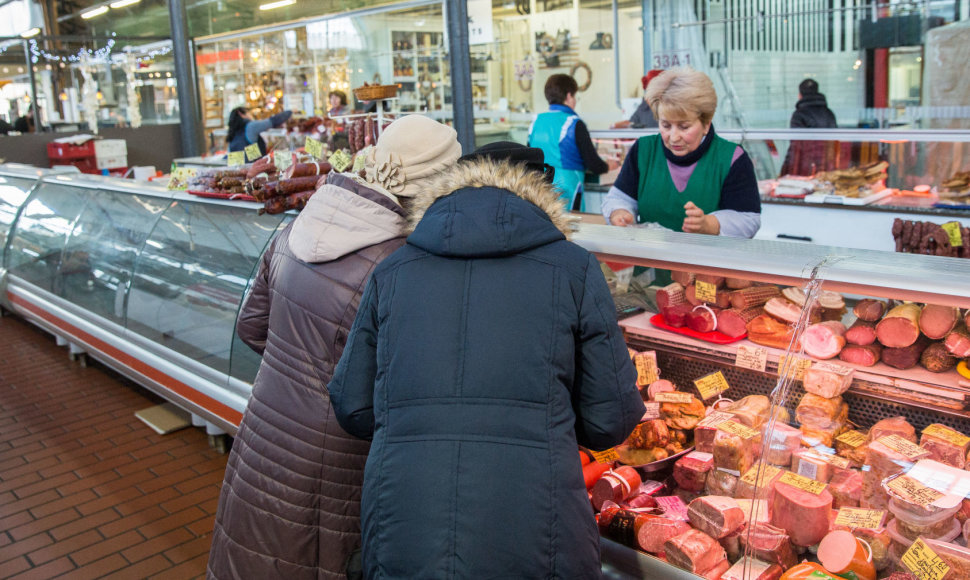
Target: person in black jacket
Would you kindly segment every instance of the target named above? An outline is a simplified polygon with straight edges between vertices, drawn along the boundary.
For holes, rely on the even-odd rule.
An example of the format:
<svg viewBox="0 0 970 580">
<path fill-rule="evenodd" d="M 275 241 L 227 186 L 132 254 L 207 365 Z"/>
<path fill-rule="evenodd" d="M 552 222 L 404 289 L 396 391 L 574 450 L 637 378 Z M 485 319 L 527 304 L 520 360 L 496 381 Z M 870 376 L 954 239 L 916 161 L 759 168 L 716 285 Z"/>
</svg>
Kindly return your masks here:
<svg viewBox="0 0 970 580">
<path fill-rule="evenodd" d="M 804 79 L 799 86 L 799 99 L 790 121 L 790 128 L 837 128 L 836 116 L 828 107 L 825 95 L 819 92 L 817 82 L 812 79 Z M 821 171 L 827 171 L 835 168 L 835 160 L 826 141 L 791 141 L 780 175 L 791 174 L 809 176 Z"/>
<path fill-rule="evenodd" d="M 639 422 L 645 408 L 635 386 L 636 374 L 616 321 L 614 305 L 596 257 L 569 240 L 570 222 L 545 169 L 543 153 L 539 149 L 513 150 L 503 153 L 492 146 L 462 161 L 416 196 L 411 219 L 414 228 L 405 245 L 379 265 L 368 282 L 346 346 L 328 390 L 339 422 L 349 433 L 374 441 L 366 465 L 361 499 L 363 562 L 366 578 L 542 578 L 594 579 L 602 577 L 597 529 L 582 475 L 576 444 L 599 450 L 620 444 Z"/>
</svg>

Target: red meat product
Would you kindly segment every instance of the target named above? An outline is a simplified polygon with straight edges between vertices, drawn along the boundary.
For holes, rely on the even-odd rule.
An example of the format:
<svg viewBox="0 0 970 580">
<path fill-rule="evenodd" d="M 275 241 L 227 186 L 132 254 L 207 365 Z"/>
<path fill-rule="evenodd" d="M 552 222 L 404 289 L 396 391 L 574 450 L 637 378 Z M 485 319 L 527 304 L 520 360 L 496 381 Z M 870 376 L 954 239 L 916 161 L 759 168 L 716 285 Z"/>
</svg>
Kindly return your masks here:
<svg viewBox="0 0 970 580">
<path fill-rule="evenodd" d="M 330 163 L 323 161 L 303 163 L 295 163 L 286 168 L 282 174 L 282 179 L 290 179 L 298 177 L 315 176 L 323 175 L 329 173 L 332 169 Z"/>
<path fill-rule="evenodd" d="M 750 437 L 745 437 L 725 431 L 719 428 L 715 436 L 713 454 L 715 467 L 731 471 L 736 476 L 746 473 L 756 460 L 760 449 L 760 434 Z M 716 494 L 712 495 L 734 495 L 734 493 L 728 494 Z M 721 427 L 727 425 L 722 423 Z"/>
<path fill-rule="evenodd" d="M 859 506 L 862 491 L 863 481 L 863 476 L 861 472 L 854 470 L 842 470 L 832 476 L 827 489 L 832 494 L 833 500 L 833 507 L 837 509 L 843 507 L 855 507 Z"/>
<path fill-rule="evenodd" d="M 677 305 L 665 307 L 661 309 L 661 313 L 666 324 L 673 327 L 683 327 L 687 325 L 687 317 L 693 307 L 687 303 L 683 303 Z"/>
<path fill-rule="evenodd" d="M 963 322 L 966 327 L 970 327 L 970 309 L 968 309 L 964 314 Z"/>
<path fill-rule="evenodd" d="M 904 347 L 887 347 L 882 350 L 881 355 L 881 362 L 898 369 L 904 370 L 912 368 L 918 365 L 923 352 L 929 344 L 929 340 L 924 337 L 919 336 L 917 340 L 908 346 Z"/>
<path fill-rule="evenodd" d="M 593 507 L 598 511 L 608 502 L 619 503 L 632 496 L 637 492 L 641 482 L 640 474 L 631 466 L 622 466 L 604 473 L 600 479 L 595 482 L 591 491 Z"/>
<path fill-rule="evenodd" d="M 656 291 L 656 302 L 661 311 L 669 307 L 684 303 L 686 302 L 685 291 L 684 287 L 675 281 L 670 284 Z"/>
<path fill-rule="evenodd" d="M 826 398 L 830 398 L 841 395 L 850 387 L 854 376 L 854 370 L 840 365 L 823 362 L 815 362 L 805 372 L 803 384 L 806 391 Z"/>
<path fill-rule="evenodd" d="M 775 297 L 767 301 L 764 306 L 765 312 L 779 320 L 792 324 L 798 322 L 801 315 L 801 308 L 795 304 L 783 298 Z"/>
<path fill-rule="evenodd" d="M 663 552 L 664 541 L 688 531 L 690 527 L 687 523 L 649 514 L 623 509 L 615 505 L 609 505 L 598 515 L 598 526 L 601 534 L 626 546 L 654 553 Z"/>
<path fill-rule="evenodd" d="M 940 424 L 931 424 L 923 430 L 919 446 L 930 452 L 930 458 L 945 464 L 961 469 L 965 467 L 967 453 L 970 449 L 970 438 L 960 432 Z"/>
<path fill-rule="evenodd" d="M 695 274 L 691 272 L 679 271 L 672 271 L 671 276 L 672 280 L 681 284 L 685 288 L 686 288 L 694 284 L 695 280 Z"/>
<path fill-rule="evenodd" d="M 875 299 L 866 298 L 859 301 L 853 309 L 853 313 L 861 320 L 871 322 L 876 322 L 880 320 L 886 311 L 886 303 Z"/>
<path fill-rule="evenodd" d="M 723 538 L 736 531 L 744 524 L 744 516 L 743 512 L 737 503 L 732 497 L 720 496 L 705 496 L 693 500 L 688 506 L 688 519 L 692 526 L 715 539 Z"/>
<path fill-rule="evenodd" d="M 712 411 L 703 418 L 694 429 L 695 450 L 708 453 L 713 453 L 714 445 L 714 440 L 717 430 L 717 424 L 733 418 L 733 414 L 722 411 Z"/>
<path fill-rule="evenodd" d="M 814 358 L 821 359 L 829 359 L 837 356 L 846 342 L 845 336 L 846 328 L 841 322 L 833 321 L 827 321 L 814 324 L 808 327 L 804 332 L 801 338 L 805 353 Z"/>
<path fill-rule="evenodd" d="M 960 318 L 958 309 L 951 306 L 945 306 L 928 304 L 923 307 L 918 320 L 919 327 L 923 334 L 927 337 L 935 340 L 944 338 L 948 333 L 954 329 Z"/>
<path fill-rule="evenodd" d="M 790 466 L 792 455 L 800 446 L 802 434 L 800 430 L 787 424 L 776 422 L 773 427 L 770 440 L 764 451 L 764 459 L 769 463 L 773 465 L 784 466 Z"/>
<path fill-rule="evenodd" d="M 783 349 L 787 349 L 792 341 L 793 333 L 792 327 L 787 323 L 779 321 L 773 317 L 765 314 L 756 317 L 747 324 L 748 339 L 754 343 L 766 346 Z M 799 348 L 796 343 L 794 348 Z"/>
<path fill-rule="evenodd" d="M 755 282 L 750 280 L 739 278 L 725 277 L 725 285 L 727 288 L 735 290 L 750 287 L 755 285 Z"/>
<path fill-rule="evenodd" d="M 655 399 L 657 395 L 662 392 L 672 392 L 676 391 L 676 386 L 671 381 L 664 379 L 659 379 L 649 384 L 647 391 L 648 399 L 651 400 Z"/>
<path fill-rule="evenodd" d="M 930 452 L 896 435 L 887 435 L 869 443 L 865 462 L 871 467 L 870 471 L 884 473 L 889 475 L 907 470 L 918 460 L 930 457 Z"/>
<path fill-rule="evenodd" d="M 742 545 L 750 548 L 752 556 L 762 561 L 779 565 L 785 570 L 798 563 L 789 536 L 784 530 L 769 524 L 754 524 L 747 534 L 742 534 Z"/>
<path fill-rule="evenodd" d="M 717 329 L 717 317 L 719 310 L 713 307 L 702 305 L 697 305 L 687 315 L 687 327 L 697 332 L 711 332 Z"/>
<path fill-rule="evenodd" d="M 772 525 L 785 530 L 789 535 L 793 544 L 799 546 L 811 546 L 819 542 L 828 533 L 829 523 L 829 512 L 832 508 L 833 498 L 830 492 L 823 489 L 818 495 L 779 481 L 775 484 L 772 497 Z"/>
<path fill-rule="evenodd" d="M 949 353 L 942 342 L 936 342 L 929 345 L 922 353 L 920 357 L 920 364 L 929 371 L 937 373 L 944 372 L 953 368 L 957 365 L 958 359 Z"/>
<path fill-rule="evenodd" d="M 727 536 L 718 539 L 719 544 L 724 548 L 729 562 L 735 562 L 744 554 L 741 547 L 740 536 L 745 532 L 745 527 L 743 525 Z"/>
<path fill-rule="evenodd" d="M 827 483 L 831 478 L 833 474 L 832 465 L 828 462 L 824 456 L 812 449 L 802 449 L 794 453 L 792 459 L 792 471 L 798 474 L 820 482 Z"/>
<path fill-rule="evenodd" d="M 747 331 L 747 323 L 763 313 L 763 307 L 757 306 L 743 310 L 739 310 L 734 308 L 723 310 L 718 314 L 718 330 L 731 338 L 743 336 Z"/>
<path fill-rule="evenodd" d="M 730 568 L 731 564 L 729 559 L 725 558 L 710 569 L 699 575 L 707 580 L 720 580 L 725 572 Z"/>
<path fill-rule="evenodd" d="M 881 360 L 881 354 L 883 349 L 881 345 L 877 343 L 862 346 L 861 345 L 849 344 L 845 346 L 839 354 L 840 360 L 849 363 L 864 366 L 872 366 Z"/>
<path fill-rule="evenodd" d="M 278 214 L 292 209 L 299 210 L 303 209 L 311 196 L 315 194 L 316 190 L 307 190 L 279 197 L 268 198 L 264 203 L 264 207 L 259 210 L 259 213 Z"/>
<path fill-rule="evenodd" d="M 647 493 L 640 492 L 629 498 L 620 504 L 623 507 L 627 509 L 654 508 L 658 506 L 658 503 L 655 497 Z"/>
<path fill-rule="evenodd" d="M 846 343 L 857 345 L 869 345 L 875 343 L 876 340 L 875 323 L 858 319 L 847 330 L 845 334 Z"/>
<path fill-rule="evenodd" d="M 917 442 L 916 429 L 902 416 L 897 416 L 889 418 L 883 419 L 872 426 L 868 434 L 868 441 L 872 442 L 888 435 L 897 435 L 915 444 Z"/>
<path fill-rule="evenodd" d="M 699 492 L 704 490 L 705 485 L 708 474 L 713 468 L 713 455 L 709 453 L 694 451 L 681 458 L 674 464 L 673 471 L 673 476 L 679 487 L 691 491 Z"/>
<path fill-rule="evenodd" d="M 944 338 L 944 344 L 946 348 L 950 353 L 959 358 L 970 357 L 970 332 L 965 324 L 959 325 Z"/>
<path fill-rule="evenodd" d="M 687 505 L 681 498 L 675 495 L 668 496 L 657 496 L 656 499 L 664 517 L 675 520 L 686 522 L 688 521 L 687 510 Z"/>
<path fill-rule="evenodd" d="M 771 285 L 766 285 L 762 286 L 754 286 L 738 290 L 731 294 L 731 306 L 737 309 L 744 310 L 756 306 L 763 306 L 769 299 L 780 296 L 781 292 L 777 286 Z"/>
<path fill-rule="evenodd" d="M 721 580 L 779 580 L 784 571 L 778 564 L 764 562 L 755 558 L 747 559 L 744 558 L 738 561 L 721 576 Z"/>
<path fill-rule="evenodd" d="M 876 325 L 877 340 L 885 346 L 892 348 L 903 348 L 914 344 L 920 336 L 920 331 L 918 323 L 921 310 L 920 305 L 913 303 L 903 303 L 891 309 Z"/>
<path fill-rule="evenodd" d="M 846 417 L 843 413 L 843 401 L 841 396 L 831 397 L 824 397 L 811 393 L 806 393 L 802 398 L 796 408 L 796 418 L 799 424 L 818 429 L 826 429 L 844 424 Z"/>
<path fill-rule="evenodd" d="M 611 466 L 608 464 L 596 462 L 592 462 L 582 467 L 586 489 L 591 491 L 594 485 L 604 473 L 610 470 Z"/>
<path fill-rule="evenodd" d="M 686 532 L 691 529 L 689 524 L 685 521 L 677 520 L 660 516 L 656 516 L 644 521 L 640 528 L 640 548 L 651 553 L 659 553 L 664 552 L 664 545 L 670 539 Z"/>
<path fill-rule="evenodd" d="M 726 558 L 726 552 L 716 541 L 708 535 L 696 529 L 691 529 L 666 541 L 664 545 L 664 549 L 668 563 L 693 573 L 700 573 L 708 571 Z"/>
<path fill-rule="evenodd" d="M 734 497 L 735 495 L 740 477 L 722 469 L 714 468 L 708 475 L 705 487 L 705 490 L 708 495 L 722 495 Z"/>
</svg>

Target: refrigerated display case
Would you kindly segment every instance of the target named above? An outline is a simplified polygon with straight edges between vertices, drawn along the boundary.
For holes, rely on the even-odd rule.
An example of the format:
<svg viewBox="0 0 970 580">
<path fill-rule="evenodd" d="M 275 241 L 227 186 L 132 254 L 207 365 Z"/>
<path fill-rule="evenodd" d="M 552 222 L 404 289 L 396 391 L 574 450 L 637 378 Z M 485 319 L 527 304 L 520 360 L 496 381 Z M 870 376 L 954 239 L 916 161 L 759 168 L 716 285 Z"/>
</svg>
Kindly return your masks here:
<svg viewBox="0 0 970 580">
<path fill-rule="evenodd" d="M 84 175 L 66 176 L 0 166 L 0 235 L 4 241 L 2 305 L 225 431 L 235 432 L 261 359 L 234 335 L 239 308 L 268 243 L 296 214 L 258 215 L 259 204 L 202 198 L 141 183 Z M 624 264 L 669 269 L 710 276 L 740 279 L 775 287 L 813 287 L 840 294 L 849 309 L 863 297 L 904 300 L 970 310 L 970 270 L 961 259 L 914 255 L 778 241 L 730 239 L 633 228 L 620 228 L 582 223 L 572 239 L 618 270 Z M 774 431 L 799 431 L 799 405 L 805 393 L 801 382 L 790 377 L 799 358 L 816 363 L 799 350 L 762 346 L 749 336 L 719 344 L 662 328 L 651 321 L 658 314 L 654 290 L 643 296 L 649 311 L 620 321 L 630 348 L 638 352 L 654 351 L 661 377 L 711 408 L 754 395 L 773 399 Z M 840 401 L 846 403 L 847 419 L 860 432 L 889 417 L 904 416 L 917 434 L 934 424 L 960 435 L 970 433 L 970 383 L 953 368 L 937 374 L 921 368 L 901 370 L 879 363 L 869 366 L 829 360 L 851 370 L 852 378 Z M 623 577 L 694 577 L 653 556 L 603 538 L 604 569 Z M 677 490 L 670 475 L 679 460 L 697 451 L 686 446 L 678 457 L 641 471 L 643 480 L 659 479 L 669 496 L 691 501 L 700 495 Z M 694 381 L 721 372 L 729 389 L 707 398 Z M 805 478 L 834 471 L 816 460 L 814 451 L 792 472 Z M 755 429 L 769 450 L 775 434 L 749 418 L 742 426 Z M 737 471 L 767 468 L 767 460 L 750 457 Z M 938 473 L 933 464 L 922 463 L 915 473 Z M 797 312 L 811 315 L 811 299 Z M 840 313 L 842 322 L 852 323 L 852 314 Z M 935 426 L 929 433 L 950 433 Z"/>
</svg>

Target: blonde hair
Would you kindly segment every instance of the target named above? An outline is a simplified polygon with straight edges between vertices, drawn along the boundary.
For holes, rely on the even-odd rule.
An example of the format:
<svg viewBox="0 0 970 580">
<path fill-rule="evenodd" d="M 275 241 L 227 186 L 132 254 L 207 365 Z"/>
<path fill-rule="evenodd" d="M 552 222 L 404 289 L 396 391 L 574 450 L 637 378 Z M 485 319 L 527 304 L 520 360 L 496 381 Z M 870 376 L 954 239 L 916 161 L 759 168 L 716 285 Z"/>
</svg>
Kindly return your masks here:
<svg viewBox="0 0 970 580">
<path fill-rule="evenodd" d="M 711 79 L 703 72 L 684 67 L 676 67 L 665 71 L 650 82 L 645 93 L 645 99 L 658 119 L 663 118 L 679 120 L 692 120 L 696 118 L 706 125 L 712 121 L 717 105 L 717 96 Z"/>
</svg>

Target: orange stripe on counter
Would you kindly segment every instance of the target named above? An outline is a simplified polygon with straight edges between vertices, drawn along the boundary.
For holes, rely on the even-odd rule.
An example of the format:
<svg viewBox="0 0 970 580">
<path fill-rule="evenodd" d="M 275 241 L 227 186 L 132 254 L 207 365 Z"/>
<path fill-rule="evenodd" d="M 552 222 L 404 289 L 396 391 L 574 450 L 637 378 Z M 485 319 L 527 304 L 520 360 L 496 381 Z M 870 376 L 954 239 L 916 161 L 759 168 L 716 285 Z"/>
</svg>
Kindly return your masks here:
<svg viewBox="0 0 970 580">
<path fill-rule="evenodd" d="M 18 305 L 89 345 L 96 350 L 133 370 L 163 387 L 234 425 L 238 426 L 242 418 L 242 413 L 202 393 L 148 364 L 57 317 L 25 299 L 8 291 L 7 296 L 10 302 Z"/>
</svg>

